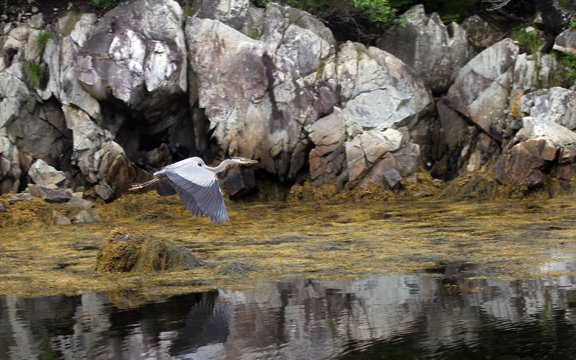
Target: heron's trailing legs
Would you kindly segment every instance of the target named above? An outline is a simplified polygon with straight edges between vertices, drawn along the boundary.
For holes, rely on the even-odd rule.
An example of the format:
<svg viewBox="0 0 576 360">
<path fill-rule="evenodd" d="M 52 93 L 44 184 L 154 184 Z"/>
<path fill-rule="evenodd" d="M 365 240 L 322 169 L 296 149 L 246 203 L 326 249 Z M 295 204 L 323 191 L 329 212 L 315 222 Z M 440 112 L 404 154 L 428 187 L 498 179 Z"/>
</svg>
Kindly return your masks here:
<svg viewBox="0 0 576 360">
<path fill-rule="evenodd" d="M 154 179 L 144 182 L 145 183 L 134 184 L 130 186 L 129 191 L 133 191 L 146 190 L 157 184 L 161 179 L 159 178 L 154 178 Z"/>
</svg>

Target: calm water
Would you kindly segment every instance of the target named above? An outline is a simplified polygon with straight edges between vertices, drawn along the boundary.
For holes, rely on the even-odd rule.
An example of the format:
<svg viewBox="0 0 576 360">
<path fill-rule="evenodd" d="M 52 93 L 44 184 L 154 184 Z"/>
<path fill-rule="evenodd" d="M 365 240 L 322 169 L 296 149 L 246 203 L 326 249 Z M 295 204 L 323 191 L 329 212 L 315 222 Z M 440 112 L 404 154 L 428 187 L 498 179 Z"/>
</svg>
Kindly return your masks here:
<svg viewBox="0 0 576 360">
<path fill-rule="evenodd" d="M 137 293 L 91 293 L 75 297 L 56 296 L 36 298 L 0 297 L 0 359 L 574 359 L 576 355 L 576 278 L 568 275 L 515 281 L 473 278 L 474 266 L 470 264 L 446 264 L 425 274 L 377 276 L 348 282 L 322 281 L 302 281 L 259 284 L 257 290 L 243 291 L 216 290 L 161 299 L 141 299 Z M 574 254 L 559 254 L 557 262 L 545 264 L 543 270 L 574 271 L 576 262 Z"/>
</svg>

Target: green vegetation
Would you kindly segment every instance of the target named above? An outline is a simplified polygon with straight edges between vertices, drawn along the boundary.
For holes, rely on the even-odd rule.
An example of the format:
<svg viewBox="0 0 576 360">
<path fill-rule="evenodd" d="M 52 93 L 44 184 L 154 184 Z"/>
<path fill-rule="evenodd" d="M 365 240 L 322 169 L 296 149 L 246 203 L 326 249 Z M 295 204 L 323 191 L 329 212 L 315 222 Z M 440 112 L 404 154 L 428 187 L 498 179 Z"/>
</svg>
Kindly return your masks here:
<svg viewBox="0 0 576 360">
<path fill-rule="evenodd" d="M 576 55 L 568 54 L 560 54 L 560 61 L 562 65 L 566 68 L 566 77 L 571 81 L 576 80 Z"/>
<path fill-rule="evenodd" d="M 107 10 L 113 8 L 125 0 L 88 0 L 89 4 L 94 7 L 98 9 Z"/>
<path fill-rule="evenodd" d="M 543 40 L 536 30 L 529 30 L 525 28 L 520 28 L 515 30 L 510 34 L 510 38 L 518 43 L 522 47 L 528 50 L 533 54 L 537 53 L 543 44 Z"/>
<path fill-rule="evenodd" d="M 63 34 L 65 35 L 69 35 L 73 30 L 77 22 L 80 20 L 81 14 L 75 11 L 70 11 L 66 14 L 66 18 L 63 27 Z"/>
<path fill-rule="evenodd" d="M 54 37 L 55 34 L 51 31 L 41 31 L 38 36 L 37 39 L 37 43 L 40 54 L 41 52 L 42 54 L 49 40 Z"/>
<path fill-rule="evenodd" d="M 41 84 L 44 76 L 44 72 L 42 66 L 35 62 L 31 62 L 26 65 L 25 69 L 25 73 L 26 81 L 29 86 L 34 88 L 38 88 Z"/>
</svg>

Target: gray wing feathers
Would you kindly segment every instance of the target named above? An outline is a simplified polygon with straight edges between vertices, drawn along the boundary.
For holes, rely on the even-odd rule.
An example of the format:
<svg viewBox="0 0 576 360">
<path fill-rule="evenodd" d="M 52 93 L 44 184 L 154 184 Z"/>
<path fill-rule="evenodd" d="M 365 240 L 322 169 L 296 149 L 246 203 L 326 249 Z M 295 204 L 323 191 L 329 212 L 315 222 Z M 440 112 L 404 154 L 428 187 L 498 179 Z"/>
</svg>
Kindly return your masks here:
<svg viewBox="0 0 576 360">
<path fill-rule="evenodd" d="M 183 174 L 187 177 L 181 176 L 171 171 L 167 171 L 164 173 L 170 180 L 174 189 L 178 192 L 183 203 L 189 211 L 196 215 L 209 217 L 213 223 L 223 223 L 229 221 L 229 217 L 226 210 L 224 200 L 220 191 L 219 185 L 215 175 L 208 170 L 199 169 L 207 173 L 201 173 L 197 176 L 191 173 Z"/>
<path fill-rule="evenodd" d="M 162 180 L 156 183 L 156 192 L 160 195 L 162 196 L 173 195 L 177 193 L 176 189 L 172 186 L 170 181 L 166 178 L 162 178 Z"/>
</svg>

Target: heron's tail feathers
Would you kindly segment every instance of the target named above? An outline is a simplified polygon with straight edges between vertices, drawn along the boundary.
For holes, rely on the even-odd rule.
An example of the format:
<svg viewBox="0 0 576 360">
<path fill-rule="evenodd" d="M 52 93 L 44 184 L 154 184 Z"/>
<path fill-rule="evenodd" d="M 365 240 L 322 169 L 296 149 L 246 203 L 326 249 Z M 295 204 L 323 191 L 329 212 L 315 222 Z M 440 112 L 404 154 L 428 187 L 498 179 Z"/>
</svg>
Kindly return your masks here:
<svg viewBox="0 0 576 360">
<path fill-rule="evenodd" d="M 159 178 L 154 178 L 154 179 L 141 183 L 131 185 L 128 191 L 143 191 L 143 192 L 151 190 L 160 180 Z"/>
</svg>

